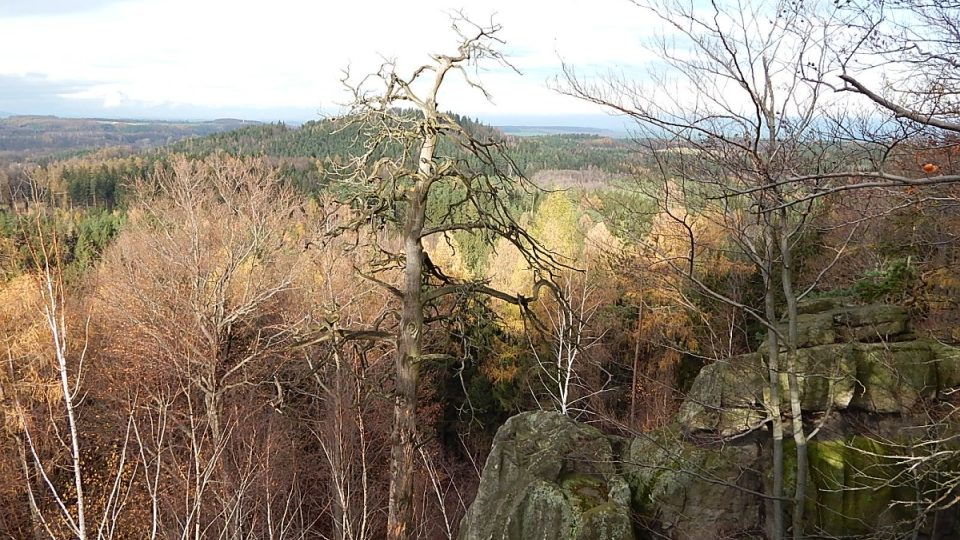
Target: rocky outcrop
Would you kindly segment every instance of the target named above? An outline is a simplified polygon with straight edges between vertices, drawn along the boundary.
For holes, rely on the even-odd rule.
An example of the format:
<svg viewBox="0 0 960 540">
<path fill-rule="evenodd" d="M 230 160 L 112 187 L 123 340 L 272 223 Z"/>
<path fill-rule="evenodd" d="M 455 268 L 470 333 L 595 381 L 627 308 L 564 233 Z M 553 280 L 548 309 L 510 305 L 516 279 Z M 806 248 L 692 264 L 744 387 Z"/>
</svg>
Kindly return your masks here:
<svg viewBox="0 0 960 540">
<path fill-rule="evenodd" d="M 631 520 L 629 486 L 618 470 L 618 452 L 614 451 L 615 442 L 593 427 L 578 423 L 559 413 L 547 412 L 529 412 L 510 418 L 499 430 L 484 468 L 477 496 L 461 524 L 460 540 L 629 540 L 634 538 Z"/>
<path fill-rule="evenodd" d="M 793 369 L 798 374 L 801 408 L 808 419 L 817 419 L 818 435 L 809 442 L 810 479 L 808 485 L 807 530 L 816 535 L 873 537 L 883 531 L 893 535 L 910 518 L 910 508 L 890 503 L 917 498 L 900 480 L 906 469 L 900 456 L 911 453 L 912 441 L 932 436 L 926 432 L 930 418 L 919 410 L 933 406 L 960 386 L 960 349 L 913 336 L 906 311 L 898 306 L 878 305 L 856 306 L 834 298 L 803 303 L 798 321 L 799 349 L 794 353 L 781 352 L 779 382 L 782 411 L 789 411 L 786 372 Z M 771 510 L 760 494 L 770 492 L 772 459 L 766 422 L 770 391 L 769 374 L 764 353 L 754 353 L 707 365 L 696 378 L 680 410 L 675 428 L 634 440 L 626 476 L 633 490 L 635 506 L 662 534 L 672 538 L 713 538 L 761 536 L 765 527 L 762 517 Z M 795 452 L 788 434 L 793 429 L 787 417 L 785 455 L 787 494 L 792 491 Z M 948 538 L 957 533 L 948 518 L 940 518 L 937 531 L 922 531 Z M 648 448 L 656 439 L 664 450 L 652 453 Z M 712 512 L 715 505 L 737 512 Z M 960 462 L 953 465 L 960 475 Z"/>
<path fill-rule="evenodd" d="M 786 371 L 793 370 L 799 375 L 801 409 L 814 413 L 839 412 L 849 409 L 888 414 L 907 414 L 922 400 L 936 397 L 960 384 L 960 351 L 933 341 L 913 339 L 906 311 L 897 306 L 880 305 L 854 306 L 835 300 L 819 300 L 804 304 L 798 323 L 800 348 L 793 354 L 781 353 L 780 389 L 787 389 Z M 678 420 L 686 435 L 714 435 L 727 439 L 758 427 L 767 415 L 765 406 L 769 397 L 769 377 L 763 353 L 754 353 L 724 360 L 705 367 L 695 380 L 680 410 Z M 781 408 L 789 410 L 788 392 L 781 391 Z M 814 308 L 826 310 L 817 313 Z"/>
<path fill-rule="evenodd" d="M 769 377 L 764 356 L 756 352 L 712 364 L 700 370 L 672 426 L 628 440 L 611 437 L 555 413 L 526 413 L 510 419 L 497 434 L 476 499 L 462 523 L 461 540 L 548 538 L 672 538 L 676 539 L 765 538 L 769 525 L 772 458 L 768 430 Z M 816 420 L 817 434 L 809 443 L 810 476 L 807 488 L 806 529 L 814 537 L 876 537 L 882 533 L 896 537 L 915 514 L 915 506 L 890 503 L 917 499 L 917 488 L 904 481 L 911 474 L 901 458 L 913 451 L 913 441 L 931 439 L 930 412 L 960 388 L 960 349 L 913 336 L 905 309 L 886 305 L 856 306 L 834 298 L 801 304 L 800 347 L 794 354 L 781 354 L 781 367 L 797 372 L 804 417 Z M 960 538 L 956 508 L 918 525 L 916 538 Z M 953 479 L 960 477 L 960 429 L 937 435 L 947 442 L 938 449 L 957 452 L 933 465 L 934 473 Z M 784 461 L 787 494 L 793 491 L 795 455 L 787 416 Z M 780 374 L 782 410 L 788 411 L 786 374 Z"/>
<path fill-rule="evenodd" d="M 623 455 L 625 475 L 630 485 L 638 530 L 644 537 L 693 539 L 708 538 L 745 538 L 762 536 L 764 507 L 763 500 L 765 461 L 761 447 L 755 443 L 708 447 L 687 442 L 673 429 L 663 429 L 654 433 L 633 439 Z"/>
</svg>

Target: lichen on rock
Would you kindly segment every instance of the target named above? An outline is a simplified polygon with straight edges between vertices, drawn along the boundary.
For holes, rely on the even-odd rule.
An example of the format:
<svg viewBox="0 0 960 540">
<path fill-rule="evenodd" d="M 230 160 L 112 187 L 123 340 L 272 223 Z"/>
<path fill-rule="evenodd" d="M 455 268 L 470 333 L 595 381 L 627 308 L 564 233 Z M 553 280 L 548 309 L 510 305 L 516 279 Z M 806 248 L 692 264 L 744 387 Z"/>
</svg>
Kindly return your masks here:
<svg viewBox="0 0 960 540">
<path fill-rule="evenodd" d="M 705 366 L 696 377 L 672 425 L 625 441 L 556 413 L 538 412 L 515 415 L 498 432 L 483 474 L 477 498 L 462 522 L 460 540 L 580 539 L 607 540 L 646 538 L 701 540 L 766 537 L 769 531 L 772 456 L 768 426 L 770 391 L 766 358 L 760 352 L 731 358 Z M 801 304 L 801 347 L 792 353 L 782 352 L 780 377 L 781 411 L 789 411 L 786 372 L 793 369 L 799 381 L 801 407 L 807 419 L 816 418 L 819 428 L 808 444 L 809 472 L 804 529 L 813 537 L 893 538 L 912 527 L 932 538 L 960 538 L 960 516 L 955 507 L 931 522 L 917 518 L 917 489 L 904 480 L 914 473 L 901 457 L 911 455 L 915 441 L 930 441 L 929 406 L 951 396 L 960 385 L 960 349 L 913 336 L 904 308 L 884 305 L 857 306 L 842 298 L 809 301 Z M 955 457 L 938 463 L 935 473 L 960 478 L 960 430 L 938 435 Z M 794 426 L 786 414 L 784 447 L 785 495 L 794 492 L 796 451 L 790 433 Z"/>
<path fill-rule="evenodd" d="M 561 414 L 541 411 L 525 413 L 512 417 L 499 430 L 484 468 L 477 496 L 461 523 L 460 540 L 525 540 L 529 539 L 574 540 L 630 540 L 634 538 L 629 506 L 630 492 L 626 481 L 618 472 L 618 458 L 614 453 L 612 441 L 595 428 L 576 422 Z"/>
</svg>

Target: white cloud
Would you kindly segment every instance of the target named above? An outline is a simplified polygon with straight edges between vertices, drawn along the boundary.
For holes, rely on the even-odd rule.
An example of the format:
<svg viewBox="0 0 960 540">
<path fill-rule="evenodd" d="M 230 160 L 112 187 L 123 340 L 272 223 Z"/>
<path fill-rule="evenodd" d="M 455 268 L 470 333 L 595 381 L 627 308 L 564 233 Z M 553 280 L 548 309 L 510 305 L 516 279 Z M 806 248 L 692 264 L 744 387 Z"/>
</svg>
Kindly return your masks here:
<svg viewBox="0 0 960 540">
<path fill-rule="evenodd" d="M 52 80 L 96 80 L 97 84 L 72 97 L 97 100 L 112 105 L 135 103 L 197 106 L 215 108 L 331 108 L 344 98 L 338 79 L 348 64 L 356 74 L 375 69 L 382 56 L 396 58 L 403 70 L 425 62 L 429 53 L 446 51 L 456 44 L 448 13 L 459 7 L 448 0 L 323 2 L 314 0 L 131 0 L 100 6 L 94 11 L 0 17 L 0 49 L 18 53 L 0 55 L 0 75 L 44 74 Z M 576 65 L 622 68 L 636 67 L 651 59 L 641 40 L 653 29 L 640 11 L 624 0 L 600 0 L 588 4 L 572 0 L 493 0 L 466 11 L 479 22 L 493 16 L 504 28 L 505 49 L 524 76 L 501 70 L 483 73 L 483 81 L 496 98 L 493 106 L 460 84 L 449 88 L 444 105 L 468 113 L 533 114 L 598 112 L 584 103 L 555 94 L 544 83 L 559 70 L 560 57 Z"/>
</svg>

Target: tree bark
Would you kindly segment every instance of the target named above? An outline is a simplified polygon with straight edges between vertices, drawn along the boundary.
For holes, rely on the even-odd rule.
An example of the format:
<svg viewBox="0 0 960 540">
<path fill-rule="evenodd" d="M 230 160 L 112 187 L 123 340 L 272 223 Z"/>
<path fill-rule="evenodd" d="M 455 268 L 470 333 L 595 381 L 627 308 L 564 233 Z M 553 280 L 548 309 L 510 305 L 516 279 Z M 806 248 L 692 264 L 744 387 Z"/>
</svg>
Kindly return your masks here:
<svg viewBox="0 0 960 540">
<path fill-rule="evenodd" d="M 793 424 L 793 436 L 796 447 L 796 483 L 793 502 L 792 529 L 793 538 L 797 540 L 803 538 L 804 532 L 803 526 L 808 470 L 807 441 L 804 429 L 797 369 L 797 353 L 798 340 L 797 317 L 797 300 L 793 285 L 793 269 L 788 235 L 783 234 L 780 240 L 781 262 L 781 280 L 787 306 L 788 330 L 788 340 L 787 347 L 791 360 L 788 366 L 788 388 Z M 781 229 L 787 230 L 786 211 L 781 209 Z"/>
<path fill-rule="evenodd" d="M 777 334 L 770 331 L 767 338 L 768 352 L 768 372 L 770 397 L 768 405 L 768 409 L 771 419 L 772 450 L 773 456 L 773 482 L 771 495 L 773 509 L 771 539 L 782 540 L 784 532 L 784 518 L 782 497 L 784 476 L 783 441 L 783 426 L 780 408 L 779 353 L 779 342 Z M 775 239 L 771 227 L 767 224 L 765 235 L 765 265 L 763 278 L 765 283 L 765 318 L 770 322 L 776 321 L 776 301 L 773 283 L 773 252 Z"/>
<path fill-rule="evenodd" d="M 405 261 L 402 309 L 395 364 L 395 398 L 387 536 L 388 540 L 405 540 L 413 536 L 413 489 L 415 461 L 417 388 L 419 371 L 418 360 L 421 354 L 423 322 L 424 323 L 422 295 L 423 282 L 422 269 L 424 253 L 421 238 L 425 220 L 427 194 L 434 166 L 434 152 L 438 136 L 432 128 L 432 122 L 435 111 L 423 111 L 427 121 L 426 133 L 419 157 L 418 180 L 409 199 L 409 207 L 403 230 Z"/>
</svg>

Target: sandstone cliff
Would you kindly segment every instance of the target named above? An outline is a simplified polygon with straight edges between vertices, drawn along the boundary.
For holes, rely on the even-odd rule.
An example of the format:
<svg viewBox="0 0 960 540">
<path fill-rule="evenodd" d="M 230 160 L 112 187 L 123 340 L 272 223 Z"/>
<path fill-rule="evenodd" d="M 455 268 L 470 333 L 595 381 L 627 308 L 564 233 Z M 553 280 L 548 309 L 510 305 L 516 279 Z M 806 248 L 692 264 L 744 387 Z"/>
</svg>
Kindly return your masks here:
<svg viewBox="0 0 960 540">
<path fill-rule="evenodd" d="M 701 369 L 672 426 L 630 439 L 614 438 L 556 413 L 524 413 L 509 420 L 498 433 L 484 471 L 479 493 L 462 524 L 461 540 L 516 539 L 598 539 L 669 538 L 680 539 L 761 538 L 767 536 L 771 461 L 766 405 L 769 396 L 764 356 L 754 353 L 711 364 Z M 806 508 L 807 530 L 811 538 L 960 538 L 956 505 L 945 510 L 924 512 L 936 496 L 957 497 L 948 484 L 960 482 L 960 429 L 951 417 L 953 393 L 960 385 L 960 349 L 913 336 L 907 314 L 901 307 L 885 305 L 855 306 L 836 299 L 804 303 L 800 320 L 801 349 L 781 361 L 798 371 L 806 431 L 815 431 L 808 451 L 811 471 Z M 792 493 L 793 448 L 788 436 L 786 445 L 787 494 Z"/>
</svg>

